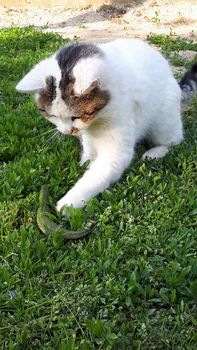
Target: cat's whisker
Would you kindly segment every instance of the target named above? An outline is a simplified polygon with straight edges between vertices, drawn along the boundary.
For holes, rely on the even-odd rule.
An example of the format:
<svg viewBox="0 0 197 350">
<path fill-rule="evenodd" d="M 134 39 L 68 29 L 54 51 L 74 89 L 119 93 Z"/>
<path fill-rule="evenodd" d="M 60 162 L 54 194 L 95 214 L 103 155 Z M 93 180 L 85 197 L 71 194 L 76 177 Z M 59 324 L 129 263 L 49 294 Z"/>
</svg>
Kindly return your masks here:
<svg viewBox="0 0 197 350">
<path fill-rule="evenodd" d="M 54 133 L 50 136 L 46 142 L 48 143 L 46 144 L 50 144 L 55 138 L 58 134 L 60 132 L 58 130 L 54 130 Z"/>
<path fill-rule="evenodd" d="M 34 136 L 34 138 L 40 138 L 45 135 L 49 134 L 55 131 L 57 129 L 53 128 L 55 129 L 51 129 L 41 134 Z"/>
<path fill-rule="evenodd" d="M 60 141 L 63 141 L 64 137 L 65 139 L 65 134 L 64 134 L 60 132 L 58 135 Z"/>
<path fill-rule="evenodd" d="M 53 133 L 45 142 L 42 148 L 43 150 L 44 151 L 53 141 L 58 134 L 59 132 L 56 128 L 55 130 L 54 128 Z"/>
<path fill-rule="evenodd" d="M 56 128 L 52 129 L 51 129 L 37 136 L 40 137 L 50 133 L 55 131 L 57 129 Z"/>
</svg>

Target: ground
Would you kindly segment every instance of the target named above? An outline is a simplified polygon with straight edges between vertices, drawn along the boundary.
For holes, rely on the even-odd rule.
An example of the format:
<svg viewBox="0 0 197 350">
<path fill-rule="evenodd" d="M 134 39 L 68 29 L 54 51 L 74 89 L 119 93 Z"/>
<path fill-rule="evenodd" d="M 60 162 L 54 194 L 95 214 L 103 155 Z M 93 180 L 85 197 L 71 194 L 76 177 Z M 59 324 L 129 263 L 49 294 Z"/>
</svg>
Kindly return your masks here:
<svg viewBox="0 0 197 350">
<path fill-rule="evenodd" d="M 39 8 L 0 7 L 0 27 L 8 27 L 12 25 L 20 26 L 33 25 L 37 28 L 44 27 L 46 31 L 52 31 L 61 35 L 65 38 L 77 38 L 81 41 L 91 41 L 102 42 L 121 37 L 135 37 L 146 38 L 149 33 L 166 34 L 172 33 L 192 39 L 194 42 L 197 38 L 197 1 L 187 1 L 175 0 L 171 1 L 165 0 L 150 0 L 146 1 L 132 0 L 129 6 L 119 5 L 105 5 L 98 7 L 90 7 L 85 9 L 73 10 L 62 7 L 57 7 Z"/>
</svg>

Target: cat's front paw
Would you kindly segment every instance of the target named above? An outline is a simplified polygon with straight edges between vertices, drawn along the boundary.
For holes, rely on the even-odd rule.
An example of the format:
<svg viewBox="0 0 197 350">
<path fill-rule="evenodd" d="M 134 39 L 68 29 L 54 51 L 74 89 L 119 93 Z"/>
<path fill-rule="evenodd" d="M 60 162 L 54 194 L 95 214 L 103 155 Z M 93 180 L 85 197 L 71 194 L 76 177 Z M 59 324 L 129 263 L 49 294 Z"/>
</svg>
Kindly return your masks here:
<svg viewBox="0 0 197 350">
<path fill-rule="evenodd" d="M 62 200 L 63 198 L 57 202 L 56 207 L 56 211 L 60 214 L 67 217 L 68 216 L 69 218 L 69 212 L 67 208 L 67 205 L 62 202 Z"/>
<path fill-rule="evenodd" d="M 74 196 L 68 193 L 58 201 L 56 206 L 56 210 L 61 213 L 61 211 L 63 215 L 67 215 L 67 211 L 66 207 L 67 207 L 71 206 L 75 208 L 79 208 L 83 207 L 85 203 L 84 202 L 79 196 Z"/>
<path fill-rule="evenodd" d="M 90 159 L 90 157 L 83 157 L 83 155 L 80 161 L 80 166 L 82 166 L 87 162 L 88 167 L 90 167 L 90 166 L 92 162 Z"/>
</svg>

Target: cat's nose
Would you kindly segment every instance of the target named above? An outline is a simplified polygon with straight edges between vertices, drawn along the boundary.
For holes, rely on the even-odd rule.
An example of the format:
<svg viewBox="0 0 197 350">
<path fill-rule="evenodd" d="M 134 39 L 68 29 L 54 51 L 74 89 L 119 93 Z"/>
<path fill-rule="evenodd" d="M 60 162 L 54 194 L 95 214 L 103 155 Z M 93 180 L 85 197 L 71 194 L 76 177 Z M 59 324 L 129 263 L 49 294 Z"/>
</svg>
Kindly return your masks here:
<svg viewBox="0 0 197 350">
<path fill-rule="evenodd" d="M 71 135 L 77 135 L 79 133 L 79 129 L 75 127 L 72 127 L 71 131 Z"/>
</svg>

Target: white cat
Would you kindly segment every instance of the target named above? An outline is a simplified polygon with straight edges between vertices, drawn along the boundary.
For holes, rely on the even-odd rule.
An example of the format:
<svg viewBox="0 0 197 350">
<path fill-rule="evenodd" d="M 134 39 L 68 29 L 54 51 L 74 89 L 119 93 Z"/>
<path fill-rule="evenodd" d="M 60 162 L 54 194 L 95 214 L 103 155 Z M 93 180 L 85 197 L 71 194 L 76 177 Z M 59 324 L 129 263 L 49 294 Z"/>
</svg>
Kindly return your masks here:
<svg viewBox="0 0 197 350">
<path fill-rule="evenodd" d="M 88 44 L 74 44 L 66 46 L 54 55 L 38 63 L 19 83 L 16 87 L 17 91 L 35 93 L 37 106 L 48 120 L 55 125 L 61 133 L 79 136 L 83 149 L 81 164 L 90 159 L 89 167 L 80 180 L 57 202 L 57 211 L 65 205 L 77 207 L 82 207 L 88 200 L 104 190 L 119 179 L 132 160 L 136 143 L 145 138 L 151 141 L 154 147 L 144 153 L 143 158 L 161 158 L 167 153 L 171 145 L 179 144 L 183 139 L 183 134 L 181 116 L 181 90 L 172 73 L 168 63 L 162 55 L 147 44 L 139 40 L 121 39 L 115 41 L 98 45 Z M 185 92 L 184 99 L 188 90 L 197 90 L 197 64 L 190 71 L 190 76 L 183 79 L 181 87 Z M 193 85 L 189 84 L 193 80 Z"/>
</svg>

